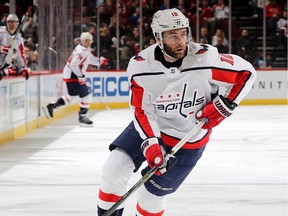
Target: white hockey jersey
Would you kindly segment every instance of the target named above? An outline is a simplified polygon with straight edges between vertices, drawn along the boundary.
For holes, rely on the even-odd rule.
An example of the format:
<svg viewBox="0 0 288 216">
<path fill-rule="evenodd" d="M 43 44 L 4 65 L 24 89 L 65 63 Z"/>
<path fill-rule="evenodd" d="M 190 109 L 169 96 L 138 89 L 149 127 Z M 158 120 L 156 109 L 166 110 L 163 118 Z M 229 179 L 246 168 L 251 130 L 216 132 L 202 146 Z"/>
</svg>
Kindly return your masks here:
<svg viewBox="0 0 288 216">
<path fill-rule="evenodd" d="M 189 132 L 195 126 L 196 122 L 195 114 L 204 107 L 206 103 L 210 102 L 213 94 L 217 94 L 220 86 L 226 87 L 226 93 L 224 96 L 234 103 L 239 104 L 240 102 L 250 90 L 256 78 L 256 73 L 251 64 L 238 56 L 230 54 L 219 54 L 217 49 L 209 45 L 202 45 L 195 43 L 188 43 L 187 55 L 184 58 L 173 63 L 166 62 L 159 47 L 155 44 L 144 50 L 130 60 L 128 67 L 128 74 L 130 82 L 130 106 L 134 115 L 134 124 L 142 139 L 155 136 L 159 137 L 161 136 L 165 144 L 173 146 Z M 211 130 L 201 129 L 182 147 L 189 149 L 199 148 L 208 142 Z"/>
<path fill-rule="evenodd" d="M 10 35 L 8 31 L 7 30 L 6 26 L 0 26 L 0 47 L 5 46 L 10 47 L 8 53 L 9 54 L 6 54 L 0 53 L 0 68 L 3 69 L 7 67 L 10 67 L 12 63 L 17 67 L 19 68 L 23 67 L 27 67 L 24 58 L 24 42 L 23 38 L 20 33 L 15 33 L 14 35 Z"/>
<path fill-rule="evenodd" d="M 100 66 L 100 58 L 94 55 L 92 52 L 91 48 L 87 48 L 79 44 L 74 49 L 65 66 L 63 70 L 63 80 L 66 82 L 78 82 L 78 78 L 76 77 L 81 77 L 85 76 L 87 68 L 90 64 L 96 66 Z"/>
</svg>

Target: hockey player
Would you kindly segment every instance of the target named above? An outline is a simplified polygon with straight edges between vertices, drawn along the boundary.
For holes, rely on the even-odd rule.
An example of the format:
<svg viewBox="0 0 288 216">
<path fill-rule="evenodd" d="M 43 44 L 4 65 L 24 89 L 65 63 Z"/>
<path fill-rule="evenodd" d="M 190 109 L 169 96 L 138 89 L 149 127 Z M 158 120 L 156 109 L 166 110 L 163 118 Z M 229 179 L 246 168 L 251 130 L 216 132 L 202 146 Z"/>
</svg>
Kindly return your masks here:
<svg viewBox="0 0 288 216">
<path fill-rule="evenodd" d="M 24 58 L 24 42 L 23 38 L 19 32 L 18 34 L 19 20 L 16 14 L 9 14 L 6 21 L 8 26 L 0 26 L 0 81 L 3 76 L 13 75 L 14 76 L 23 75 L 27 79 L 29 78 L 30 68 L 27 67 Z"/>
<path fill-rule="evenodd" d="M 70 103 L 79 98 L 80 100 L 79 123 L 83 126 L 93 126 L 93 122 L 86 116 L 92 99 L 89 88 L 86 84 L 86 80 L 85 73 L 86 75 L 86 70 L 89 64 L 97 66 L 104 65 L 108 65 L 108 59 L 101 57 L 97 57 L 92 53 L 91 46 L 93 39 L 92 35 L 88 32 L 83 32 L 80 37 L 81 43 L 77 45 L 74 49 L 65 66 L 63 72 L 63 80 L 66 84 L 68 92 L 68 94 L 61 97 L 55 102 L 50 103 L 47 105 L 47 109 L 43 108 L 43 109 L 48 119 L 49 117 L 53 118 L 53 113 L 54 109 L 60 106 Z"/>
<path fill-rule="evenodd" d="M 188 20 L 178 9 L 166 9 L 155 13 L 151 25 L 157 44 L 150 46 L 131 59 L 127 70 L 130 82 L 130 104 L 134 119 L 126 128 L 112 143 L 109 147 L 111 153 L 103 166 L 101 182 L 98 198 L 98 216 L 102 215 L 125 194 L 128 181 L 132 173 L 137 171 L 145 159 L 149 166 L 144 169 L 147 171 L 154 166 L 158 167 L 158 171 L 137 190 L 136 216 L 146 216 L 150 215 L 159 216 L 164 215 L 166 196 L 176 191 L 191 171 L 201 157 L 213 128 L 230 116 L 243 98 L 249 92 L 256 77 L 255 70 L 250 63 L 235 55 L 225 54 L 219 54 L 215 47 L 190 42 L 191 33 Z M 205 124 L 173 157 L 166 161 L 165 154 L 193 129 L 199 119 L 206 119 Z M 112 215 L 117 216 L 122 215 L 123 208 L 121 204 Z M 218 90 L 220 86 L 227 89 L 225 95 L 219 94 Z"/>
</svg>

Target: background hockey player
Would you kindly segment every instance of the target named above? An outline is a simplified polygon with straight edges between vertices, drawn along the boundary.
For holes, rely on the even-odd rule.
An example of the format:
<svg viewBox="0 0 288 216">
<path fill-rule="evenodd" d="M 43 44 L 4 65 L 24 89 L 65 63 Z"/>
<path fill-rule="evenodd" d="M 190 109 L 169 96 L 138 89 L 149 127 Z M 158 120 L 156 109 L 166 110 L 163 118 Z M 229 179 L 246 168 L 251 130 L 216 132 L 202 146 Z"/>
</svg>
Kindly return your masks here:
<svg viewBox="0 0 288 216">
<path fill-rule="evenodd" d="M 83 32 L 80 37 L 81 43 L 76 46 L 68 60 L 64 68 L 63 73 L 63 80 L 66 84 L 68 92 L 68 94 L 61 97 L 55 102 L 57 103 L 52 102 L 47 105 L 47 109 L 43 109 L 47 117 L 53 117 L 53 112 L 55 108 L 59 107 L 72 102 L 80 98 L 79 124 L 86 126 L 92 126 L 93 123 L 86 115 L 88 111 L 92 98 L 89 87 L 87 87 L 85 73 L 86 75 L 86 70 L 89 64 L 96 66 L 104 65 L 108 65 L 108 59 L 101 57 L 97 57 L 92 53 L 91 46 L 93 39 L 92 35 L 88 32 Z"/>
<path fill-rule="evenodd" d="M 17 31 L 19 26 L 19 20 L 16 14 L 9 14 L 6 21 L 8 26 L 0 26 L 0 81 L 3 76 L 11 75 L 15 76 L 19 75 L 23 75 L 27 80 L 29 77 L 30 69 L 26 65 L 24 58 L 24 42 L 23 38 L 19 32 Z"/>
<path fill-rule="evenodd" d="M 151 215 L 158 216 L 164 215 L 166 196 L 176 191 L 191 171 L 201 157 L 213 128 L 230 116 L 243 98 L 250 90 L 256 77 L 255 70 L 250 63 L 235 55 L 225 54 L 219 54 L 215 47 L 189 42 L 191 34 L 188 20 L 178 9 L 168 9 L 156 12 L 153 18 L 151 26 L 157 43 L 147 48 L 131 59 L 127 69 L 130 82 L 130 104 L 134 119 L 109 147 L 111 152 L 103 167 L 98 203 L 98 216 L 103 215 L 114 203 L 118 201 L 125 192 L 128 181 L 133 171 L 136 172 L 146 159 L 148 166 L 146 170 L 157 165 L 158 170 L 137 192 L 136 216 L 143 216 Z M 204 126 L 175 154 L 175 158 L 165 159 L 165 152 L 169 152 L 174 145 L 193 129 L 199 119 L 206 119 Z M 120 206 L 112 215 L 121 216 L 124 208 Z M 218 94 L 218 90 L 221 85 L 226 89 L 225 95 Z"/>
</svg>

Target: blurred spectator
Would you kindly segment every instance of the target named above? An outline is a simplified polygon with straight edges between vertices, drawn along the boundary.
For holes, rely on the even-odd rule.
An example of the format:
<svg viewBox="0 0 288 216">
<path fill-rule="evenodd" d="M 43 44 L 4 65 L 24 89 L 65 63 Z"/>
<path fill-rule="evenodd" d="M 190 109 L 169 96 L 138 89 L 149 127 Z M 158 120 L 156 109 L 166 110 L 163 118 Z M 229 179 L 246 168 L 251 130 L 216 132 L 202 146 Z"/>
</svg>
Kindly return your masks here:
<svg viewBox="0 0 288 216">
<path fill-rule="evenodd" d="M 37 24 L 33 19 L 32 17 L 29 17 L 25 23 L 24 23 L 22 28 L 21 30 L 23 33 L 24 35 L 22 36 L 26 39 L 31 36 L 34 36 L 34 38 L 37 34 L 38 25 Z"/>
<path fill-rule="evenodd" d="M 207 28 L 208 27 L 201 27 L 200 32 L 200 37 L 199 37 L 201 41 L 201 43 L 207 44 L 211 44 L 211 37 L 209 32 Z"/>
<path fill-rule="evenodd" d="M 99 19 L 100 23 L 100 25 L 103 23 L 107 23 L 105 24 L 109 25 L 111 17 L 110 18 L 109 14 L 107 14 L 104 7 L 102 6 L 100 7 L 99 8 L 99 13 L 100 21 Z"/>
<path fill-rule="evenodd" d="M 117 22 L 116 15 L 115 15 L 111 17 L 109 25 L 109 33 L 111 37 L 111 38 L 116 37 L 117 27 Z M 129 34 L 127 33 L 131 31 L 130 30 L 127 25 L 121 24 L 120 22 L 119 27 L 120 37 L 124 35 Z"/>
<path fill-rule="evenodd" d="M 243 47 L 249 52 L 253 50 L 254 48 L 254 43 L 252 39 L 249 34 L 247 29 L 243 29 L 241 33 L 241 35 L 236 41 L 236 47 L 237 51 L 241 50 Z"/>
<path fill-rule="evenodd" d="M 221 29 L 217 29 L 215 33 L 212 38 L 212 41 L 211 42 L 212 46 L 217 46 L 219 41 L 220 41 L 222 45 L 224 45 L 228 47 L 228 40 L 226 39 L 224 31 Z M 218 38 L 220 38 L 223 40 L 218 40 Z"/>
<path fill-rule="evenodd" d="M 213 7 L 214 16 L 216 19 L 216 28 L 222 28 L 227 34 L 228 26 L 229 11 L 229 7 L 226 5 L 224 0 L 218 0 L 217 3 L 218 4 L 213 5 L 212 9 Z"/>
<path fill-rule="evenodd" d="M 120 60 L 120 64 L 121 62 L 120 68 L 126 68 L 128 64 L 130 59 L 134 54 L 133 52 L 134 48 L 134 43 L 131 39 L 130 37 L 126 36 L 122 36 L 121 41 L 121 45 Z"/>
<path fill-rule="evenodd" d="M 87 2 L 87 14 L 90 18 L 94 13 L 94 10 L 96 6 L 96 2 L 100 2 L 99 1 L 91 0 L 86 0 Z"/>
<path fill-rule="evenodd" d="M 281 7 L 277 2 L 276 0 L 269 0 L 268 3 L 265 8 L 266 12 L 267 28 L 268 32 L 271 36 L 275 36 L 276 34 L 277 26 L 277 22 L 282 15 L 283 15 L 283 11 Z"/>
<path fill-rule="evenodd" d="M 140 31 L 138 26 L 134 26 L 132 29 L 132 33 L 131 33 L 128 35 L 134 43 L 134 50 L 133 50 L 135 55 L 138 54 L 139 50 L 140 52 Z"/>
<path fill-rule="evenodd" d="M 136 8 L 134 13 L 130 15 L 129 20 L 129 21 L 131 25 L 131 26 L 135 26 L 139 24 L 138 21 L 139 23 L 140 14 L 140 10 L 138 6 L 137 8 Z"/>
<path fill-rule="evenodd" d="M 76 13 L 78 14 L 74 14 L 72 18 L 73 18 L 73 38 L 78 37 L 81 33 L 81 18 L 80 14 Z"/>
<path fill-rule="evenodd" d="M 4 14 L 1 16 L 0 25 L 1 26 L 6 26 L 6 21 L 8 14 Z"/>
<path fill-rule="evenodd" d="M 93 37 L 93 41 L 91 47 L 93 49 L 97 48 L 96 47 L 97 39 L 97 27 L 96 25 L 92 25 L 89 27 L 89 31 L 87 32 L 91 33 L 92 37 Z M 105 22 L 104 24 L 107 26 L 107 25 Z M 80 44 L 80 39 L 79 42 Z"/>
<path fill-rule="evenodd" d="M 253 63 L 253 65 L 255 68 L 270 69 L 272 68 L 272 57 L 270 55 L 266 55 L 266 62 L 263 58 L 263 52 L 259 52 L 256 58 Z"/>
<path fill-rule="evenodd" d="M 209 4 L 209 0 L 202 0 L 201 3 L 201 8 L 200 6 L 201 14 L 201 18 L 202 26 L 206 27 L 212 35 L 215 33 L 216 25 L 216 18 L 214 17 L 213 10 L 210 6 Z"/>
<path fill-rule="evenodd" d="M 132 15 L 135 11 L 138 6 L 139 9 L 140 3 L 139 5 L 139 0 L 130 0 L 125 2 L 127 3 L 125 4 L 126 6 L 128 16 Z"/>
<path fill-rule="evenodd" d="M 184 0 L 178 0 L 178 3 L 175 8 L 176 8 L 181 11 L 181 12 L 187 16 L 188 16 L 188 12 L 187 7 L 188 9 L 187 5 L 186 5 Z"/>
<path fill-rule="evenodd" d="M 154 38 L 152 30 L 150 26 L 150 23 L 148 23 L 147 19 L 143 19 L 143 27 L 142 31 L 143 37 L 147 38 L 152 37 Z"/>
<path fill-rule="evenodd" d="M 200 38 L 199 41 L 200 44 L 206 44 L 206 41 L 202 38 Z"/>
<path fill-rule="evenodd" d="M 196 0 L 191 0 L 189 5 L 188 8 L 187 14 L 185 14 L 188 18 L 191 24 L 192 36 L 195 37 L 196 37 L 196 33 L 197 29 L 196 31 L 197 21 L 197 9 Z"/>
<path fill-rule="evenodd" d="M 152 37 L 148 37 L 145 42 L 144 48 L 146 48 L 156 43 L 155 37 L 151 36 Z"/>
<path fill-rule="evenodd" d="M 277 43 L 278 47 L 282 47 L 287 49 L 288 30 L 288 24 L 287 15 L 287 11 L 284 11 L 283 13 L 283 17 L 280 18 L 277 22 Z"/>
<path fill-rule="evenodd" d="M 252 52 L 251 49 L 248 49 L 244 47 L 240 47 L 237 51 L 236 55 L 237 54 L 238 55 L 252 64 L 254 60 L 254 57 Z"/>
<path fill-rule="evenodd" d="M 81 25 L 82 31 L 83 32 L 88 32 L 91 25 L 92 26 L 96 26 L 96 23 L 91 21 L 91 18 L 90 17 L 86 15 L 86 16 L 83 17 L 83 24 Z"/>
<path fill-rule="evenodd" d="M 150 23 L 151 23 L 154 13 L 159 9 L 159 5 L 157 4 L 155 0 L 147 0 L 143 7 L 143 16 L 147 18 L 147 20 L 148 18 Z"/>
<path fill-rule="evenodd" d="M 254 18 L 258 18 L 258 17 L 261 12 L 259 4 L 258 5 L 259 1 L 257 0 L 250 0 L 249 3 L 249 4 L 251 8 L 251 16 Z"/>
<path fill-rule="evenodd" d="M 113 17 L 114 13 L 114 2 L 111 0 L 105 0 L 105 4 L 104 2 L 103 6 L 105 13 L 106 14 L 110 17 Z"/>
<path fill-rule="evenodd" d="M 215 46 L 218 50 L 219 53 L 228 53 L 228 45 L 226 45 L 226 44 L 223 37 L 217 37 L 217 44 Z"/>
<path fill-rule="evenodd" d="M 80 38 L 81 37 L 77 37 L 73 39 L 73 47 L 74 49 L 77 45 L 81 43 Z"/>
<path fill-rule="evenodd" d="M 102 23 L 100 29 L 100 37 L 99 35 L 100 44 L 98 44 L 98 46 L 100 50 L 100 55 L 109 59 L 110 66 L 108 67 L 113 67 L 115 63 L 116 59 L 116 47 L 115 47 L 111 37 L 109 31 L 108 27 L 106 23 Z"/>
<path fill-rule="evenodd" d="M 35 71 L 39 70 L 38 65 L 38 54 L 36 50 L 30 45 L 26 45 L 24 48 L 24 57 L 27 67 L 28 67 L 32 70 Z"/>
</svg>

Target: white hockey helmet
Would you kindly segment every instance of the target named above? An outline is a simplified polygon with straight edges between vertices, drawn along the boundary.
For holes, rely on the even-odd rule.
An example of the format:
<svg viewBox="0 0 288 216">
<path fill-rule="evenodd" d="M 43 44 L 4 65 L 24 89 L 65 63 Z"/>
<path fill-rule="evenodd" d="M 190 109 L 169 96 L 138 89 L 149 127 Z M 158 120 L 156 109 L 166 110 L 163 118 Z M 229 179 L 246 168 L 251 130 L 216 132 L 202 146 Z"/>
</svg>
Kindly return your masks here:
<svg viewBox="0 0 288 216">
<path fill-rule="evenodd" d="M 93 37 L 91 33 L 87 32 L 82 32 L 84 33 L 81 33 L 80 39 L 81 43 L 85 41 L 86 40 L 93 40 Z"/>
<path fill-rule="evenodd" d="M 8 18 L 6 19 L 8 23 L 10 21 L 19 22 L 19 19 L 16 14 L 10 14 L 6 17 Z"/>
<path fill-rule="evenodd" d="M 187 17 L 179 10 L 175 8 L 170 9 L 160 10 L 155 13 L 152 20 L 151 26 L 153 33 L 153 34 L 161 49 L 163 49 L 163 39 L 162 34 L 165 30 L 166 31 L 183 28 L 187 28 L 188 39 L 192 38 L 191 37 L 191 34 L 189 26 L 189 21 Z"/>
</svg>

